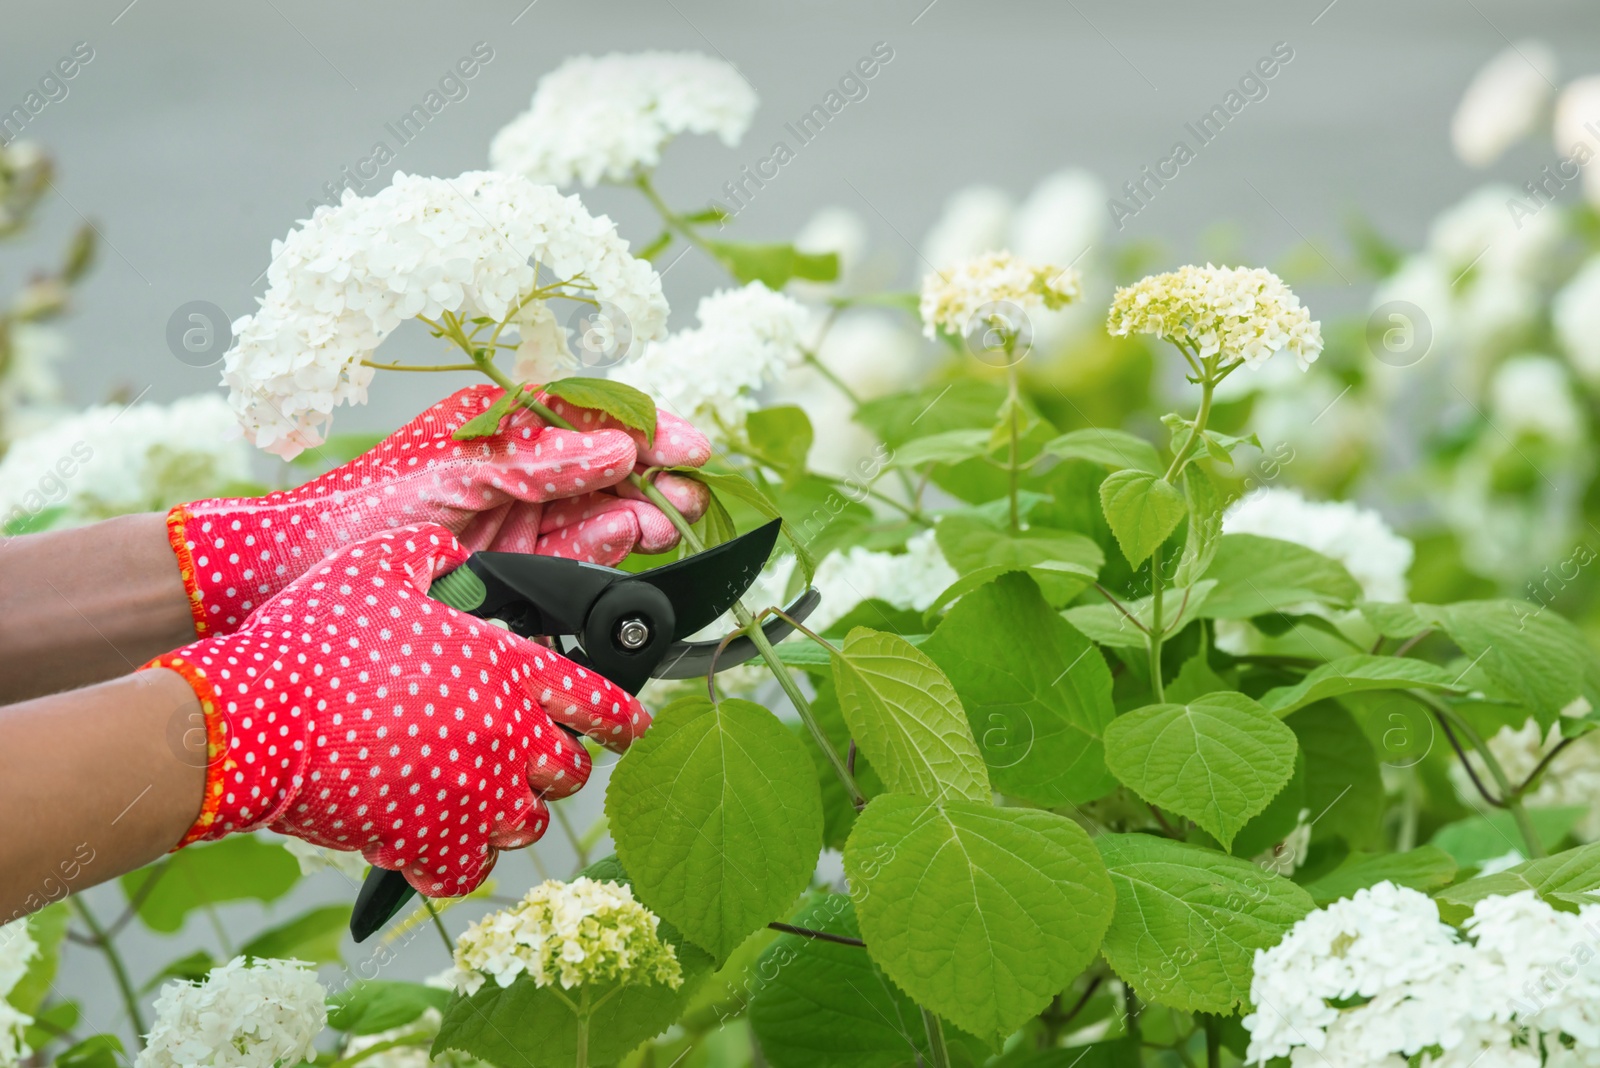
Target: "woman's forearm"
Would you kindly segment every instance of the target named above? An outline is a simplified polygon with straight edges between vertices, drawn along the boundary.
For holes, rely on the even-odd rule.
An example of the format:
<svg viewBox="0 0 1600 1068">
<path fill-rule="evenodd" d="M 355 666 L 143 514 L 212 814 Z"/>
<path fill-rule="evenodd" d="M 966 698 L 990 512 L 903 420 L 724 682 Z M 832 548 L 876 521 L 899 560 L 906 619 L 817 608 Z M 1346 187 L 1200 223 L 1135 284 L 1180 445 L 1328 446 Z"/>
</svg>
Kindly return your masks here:
<svg viewBox="0 0 1600 1068">
<path fill-rule="evenodd" d="M 155 656 L 194 640 L 193 619 L 176 560 L 168 544 L 164 518 L 156 513 L 115 518 L 87 527 L 0 540 L 0 704 L 65 691 L 126 674 Z"/>
<path fill-rule="evenodd" d="M 199 814 L 205 782 L 207 751 L 199 703 L 189 685 L 178 674 L 159 668 L 83 689 L 0 708 L 0 878 L 0 923 L 152 862 L 180 841 Z"/>
</svg>

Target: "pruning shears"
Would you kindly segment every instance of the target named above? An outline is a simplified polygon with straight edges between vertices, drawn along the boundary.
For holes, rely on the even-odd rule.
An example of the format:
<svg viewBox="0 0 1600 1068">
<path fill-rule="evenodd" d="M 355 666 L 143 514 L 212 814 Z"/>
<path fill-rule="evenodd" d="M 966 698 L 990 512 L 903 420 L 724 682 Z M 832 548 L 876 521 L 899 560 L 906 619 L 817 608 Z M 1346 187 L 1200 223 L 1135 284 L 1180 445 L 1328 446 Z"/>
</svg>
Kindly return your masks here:
<svg viewBox="0 0 1600 1068">
<path fill-rule="evenodd" d="M 683 638 L 707 627 L 734 605 L 758 576 L 776 544 L 781 522 L 777 520 L 678 562 L 636 573 L 556 557 L 504 552 L 476 552 L 462 566 L 435 581 L 429 595 L 457 609 L 502 626 L 525 638 L 548 638 L 564 656 L 599 673 L 632 694 L 651 678 L 686 679 L 731 667 L 754 658 L 759 650 L 747 635 L 724 641 L 688 641 Z M 358 944 L 389 922 L 415 892 L 400 872 L 372 867 L 359 893 L 350 922 L 350 932 Z M 796 621 L 804 620 L 821 600 L 816 590 L 808 587 L 786 609 L 784 615 Z M 770 643 L 781 641 L 795 628 L 784 618 L 773 618 L 761 628 Z"/>
</svg>

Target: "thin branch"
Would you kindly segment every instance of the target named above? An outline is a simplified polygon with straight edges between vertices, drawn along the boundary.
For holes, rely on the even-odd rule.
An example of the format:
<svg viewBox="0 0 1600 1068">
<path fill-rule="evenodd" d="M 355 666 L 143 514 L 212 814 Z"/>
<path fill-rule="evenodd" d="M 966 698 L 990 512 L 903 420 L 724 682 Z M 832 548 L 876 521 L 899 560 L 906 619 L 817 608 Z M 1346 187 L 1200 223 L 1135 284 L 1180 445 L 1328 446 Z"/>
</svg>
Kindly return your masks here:
<svg viewBox="0 0 1600 1068">
<path fill-rule="evenodd" d="M 1147 635 L 1151 634 L 1149 628 L 1137 619 L 1120 601 L 1110 590 L 1097 581 L 1093 584 L 1095 589 L 1107 600 L 1138 629 Z"/>
<path fill-rule="evenodd" d="M 1430 636 L 1433 632 L 1432 628 L 1427 628 L 1406 641 L 1396 649 L 1393 655 L 1396 657 L 1404 657 L 1418 644 Z"/>
<path fill-rule="evenodd" d="M 805 938 L 861 948 L 865 948 L 866 943 L 860 939 L 779 922 L 773 922 L 766 925 L 771 929 L 784 933 L 796 935 Z"/>
<path fill-rule="evenodd" d="M 1513 792 L 1519 796 L 1526 792 L 1530 787 L 1550 765 L 1556 756 L 1577 739 L 1576 738 L 1564 738 L 1543 757 L 1520 785 Z"/>
<path fill-rule="evenodd" d="M 1433 708 L 1433 714 L 1456 753 L 1473 784 L 1484 800 L 1493 806 L 1502 809 L 1507 807 L 1505 801 L 1492 795 L 1482 782 L 1468 756 L 1445 716 Z"/>
</svg>

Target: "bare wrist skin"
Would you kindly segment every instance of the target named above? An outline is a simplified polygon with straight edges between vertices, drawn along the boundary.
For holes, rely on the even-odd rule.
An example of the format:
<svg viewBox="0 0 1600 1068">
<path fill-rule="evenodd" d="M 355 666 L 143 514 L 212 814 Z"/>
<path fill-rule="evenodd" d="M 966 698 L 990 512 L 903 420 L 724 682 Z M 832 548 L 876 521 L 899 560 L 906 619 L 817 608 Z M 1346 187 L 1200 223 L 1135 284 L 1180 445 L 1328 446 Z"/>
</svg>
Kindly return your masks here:
<svg viewBox="0 0 1600 1068">
<path fill-rule="evenodd" d="M 169 545 L 164 516 L 155 513 L 119 517 L 82 528 L 0 539 L 0 703 L 62 692 L 129 673 L 153 657 L 194 640 L 193 618 L 177 563 Z"/>
<path fill-rule="evenodd" d="M 158 668 L 79 690 L 0 708 L 0 837 L 0 924 L 156 860 L 183 838 L 200 811 L 206 774 L 207 750 L 200 704 L 187 682 L 174 672 Z"/>
</svg>

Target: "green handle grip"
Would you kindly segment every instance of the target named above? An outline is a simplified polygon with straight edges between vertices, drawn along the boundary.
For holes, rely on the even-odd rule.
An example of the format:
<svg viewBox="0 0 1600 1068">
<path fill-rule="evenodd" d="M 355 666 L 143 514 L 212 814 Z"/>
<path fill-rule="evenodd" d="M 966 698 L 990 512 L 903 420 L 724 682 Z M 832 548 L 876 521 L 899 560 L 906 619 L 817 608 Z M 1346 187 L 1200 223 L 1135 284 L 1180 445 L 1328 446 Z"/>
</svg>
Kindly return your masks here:
<svg viewBox="0 0 1600 1068">
<path fill-rule="evenodd" d="M 453 571 L 434 580 L 428 596 L 460 611 L 471 613 L 483 604 L 487 597 L 487 588 L 482 580 L 468 565 L 464 564 Z"/>
</svg>

